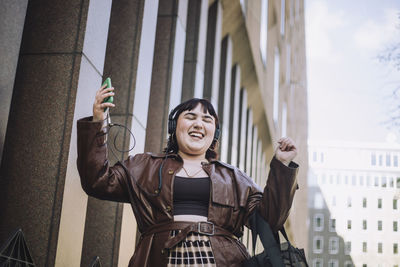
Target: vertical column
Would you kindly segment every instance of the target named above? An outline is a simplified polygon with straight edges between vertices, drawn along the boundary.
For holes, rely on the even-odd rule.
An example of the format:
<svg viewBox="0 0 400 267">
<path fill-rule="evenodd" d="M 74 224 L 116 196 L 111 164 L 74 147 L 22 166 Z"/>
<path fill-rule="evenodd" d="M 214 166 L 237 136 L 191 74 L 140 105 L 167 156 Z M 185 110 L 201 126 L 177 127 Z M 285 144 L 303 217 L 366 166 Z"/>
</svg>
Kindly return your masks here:
<svg viewBox="0 0 400 267">
<path fill-rule="evenodd" d="M 184 65 L 182 87 L 182 96 L 181 101 L 185 101 L 194 97 L 201 98 L 203 94 L 204 80 L 204 69 L 205 59 L 206 37 L 207 24 L 208 6 L 208 0 L 189 0 L 188 8 L 187 21 L 186 39 L 185 52 Z"/>
<path fill-rule="evenodd" d="M 92 2 L 86 1 L 39 1 L 29 1 L 15 82 L 1 170 L 0 191 L 0 240 L 4 240 L 11 232 L 20 227 L 23 229 L 33 257 L 37 266 L 55 266 L 57 242 L 59 238 L 60 219 L 63 202 L 65 184 L 76 167 L 76 151 L 72 149 L 75 145 L 76 136 L 71 135 L 71 128 L 75 134 L 74 114 L 91 114 L 91 105 L 80 102 L 86 100 L 92 103 L 94 94 L 101 80 L 107 36 L 111 2 L 105 0 Z M 73 222 L 76 227 L 68 234 L 82 238 L 86 199 L 85 194 L 79 190 L 74 192 L 76 218 Z M 80 250 L 77 262 L 70 264 L 79 266 Z M 79 248 L 81 242 L 72 244 Z"/>
<path fill-rule="evenodd" d="M 248 107 L 247 112 L 247 124 L 246 128 L 245 147 L 246 160 L 245 161 L 245 169 L 246 173 L 250 176 L 252 171 L 251 166 L 252 168 L 252 146 L 253 126 L 253 116 L 252 109 Z"/>
<path fill-rule="evenodd" d="M 222 41 L 221 52 L 221 57 L 219 89 L 219 95 L 218 100 L 220 124 L 222 136 L 221 140 L 220 153 L 220 157 L 222 161 L 226 162 L 228 157 L 228 148 L 229 138 L 230 132 L 228 131 L 229 127 L 230 95 L 231 84 L 231 80 L 232 50 L 232 42 L 230 36 L 226 36 Z"/>
<path fill-rule="evenodd" d="M 113 85 L 116 91 L 115 100 L 116 107 L 111 112 L 111 118 L 113 122 L 118 123 L 130 128 L 131 125 L 135 88 L 141 28 L 144 1 L 140 0 L 130 1 L 126 0 L 115 1 L 112 7 L 104 71 L 104 77 L 111 77 Z M 96 255 L 100 256 L 102 263 L 111 266 L 117 266 L 119 255 L 121 229 L 123 209 L 124 205 L 119 203 L 107 202 L 95 199 L 90 197 L 88 201 L 85 229 L 82 251 L 81 266 L 88 266 Z M 130 145 L 130 141 L 131 137 L 128 131 L 122 129 L 112 128 L 108 140 L 109 146 L 109 160 L 111 164 L 126 157 L 128 153 L 123 153 L 116 150 L 127 150 Z M 113 139 L 117 133 L 121 132 L 115 140 Z M 99 221 L 99 214 L 102 214 L 102 219 Z"/>
<path fill-rule="evenodd" d="M 146 140 L 145 150 L 157 152 L 162 151 L 165 144 L 167 125 L 167 119 L 170 108 L 178 104 L 181 98 L 182 76 L 184 57 L 185 34 L 187 13 L 187 1 L 167 0 L 159 2 L 156 36 L 152 74 L 150 100 L 150 106 L 147 123 Z"/>
<path fill-rule="evenodd" d="M 155 39 L 157 20 L 158 0 L 146 0 L 144 4 L 142 25 L 140 41 L 140 47 L 138 53 L 138 57 L 136 81 L 135 94 L 133 106 L 133 115 L 131 121 L 131 130 L 135 137 L 136 141 L 136 145 L 133 150 L 129 152 L 131 155 L 144 152 L 148 111 L 149 109 L 150 87 L 152 74 L 151 73 L 153 61 Z M 131 257 L 135 246 L 136 232 L 137 232 L 136 223 L 130 204 L 124 204 L 122 218 L 119 251 L 118 266 L 123 267 L 128 266 Z"/>
<path fill-rule="evenodd" d="M 208 17 L 207 36 L 206 57 L 204 79 L 204 86 L 203 97 L 211 100 L 212 103 L 218 111 L 218 91 L 220 64 L 221 37 L 222 27 L 222 8 L 221 4 L 219 0 L 216 0 L 209 9 Z"/>
<path fill-rule="evenodd" d="M 251 171 L 251 176 L 255 182 L 256 180 L 257 182 L 257 174 L 258 176 L 257 167 L 257 152 L 258 146 L 257 148 L 258 133 L 258 129 L 256 125 L 253 126 L 252 147 L 252 159 L 251 166 L 252 164 Z"/>
<path fill-rule="evenodd" d="M 239 111 L 239 125 L 238 146 L 238 161 L 236 165 L 237 166 L 242 170 L 245 171 L 246 149 L 246 139 L 247 117 L 247 93 L 245 89 L 246 88 L 242 88 L 240 92 Z"/>
<path fill-rule="evenodd" d="M 0 14 L 3 14 L 0 18 L 0 32 L 2 33 L 2 37 L 0 40 L 0 54 L 2 58 L 0 65 L 0 121 L 2 122 L 0 125 L 0 161 L 1 163 L 4 142 L 5 138 L 10 107 L 18 59 L 27 6 L 28 4 L 28 0 L 17 1 L 13 0 L 4 0 L 0 6 Z"/>
<path fill-rule="evenodd" d="M 238 163 L 239 135 L 240 128 L 239 127 L 240 120 L 239 122 L 240 98 L 240 65 L 236 65 L 232 67 L 231 81 L 230 110 L 229 115 L 230 113 L 229 120 L 229 132 L 231 133 L 229 137 L 228 151 L 228 155 L 227 162 L 238 167 Z"/>
</svg>

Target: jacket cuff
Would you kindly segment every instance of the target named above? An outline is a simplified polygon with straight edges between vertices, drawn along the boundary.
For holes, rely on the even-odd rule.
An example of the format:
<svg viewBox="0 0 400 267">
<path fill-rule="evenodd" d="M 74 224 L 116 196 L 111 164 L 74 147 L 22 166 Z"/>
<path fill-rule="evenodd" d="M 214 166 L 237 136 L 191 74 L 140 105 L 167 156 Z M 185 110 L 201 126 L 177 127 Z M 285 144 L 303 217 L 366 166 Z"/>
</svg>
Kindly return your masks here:
<svg viewBox="0 0 400 267">
<path fill-rule="evenodd" d="M 77 127 L 78 135 L 81 135 L 86 136 L 87 139 L 92 139 L 90 138 L 96 137 L 97 144 L 99 145 L 103 145 L 106 141 L 106 130 L 103 126 L 103 122 L 102 121 L 98 121 L 94 122 L 92 116 L 88 117 L 86 117 L 82 118 L 77 121 Z"/>
</svg>

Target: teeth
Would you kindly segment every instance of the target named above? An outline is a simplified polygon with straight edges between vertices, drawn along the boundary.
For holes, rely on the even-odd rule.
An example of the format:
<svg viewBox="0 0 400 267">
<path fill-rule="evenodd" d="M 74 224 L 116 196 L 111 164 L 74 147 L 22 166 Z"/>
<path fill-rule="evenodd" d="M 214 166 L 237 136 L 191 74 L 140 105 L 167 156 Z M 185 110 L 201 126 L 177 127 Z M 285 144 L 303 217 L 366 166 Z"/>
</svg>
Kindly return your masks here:
<svg viewBox="0 0 400 267">
<path fill-rule="evenodd" d="M 195 133 L 193 132 L 189 134 L 190 136 L 202 138 L 203 136 L 203 135 L 199 133 Z"/>
</svg>

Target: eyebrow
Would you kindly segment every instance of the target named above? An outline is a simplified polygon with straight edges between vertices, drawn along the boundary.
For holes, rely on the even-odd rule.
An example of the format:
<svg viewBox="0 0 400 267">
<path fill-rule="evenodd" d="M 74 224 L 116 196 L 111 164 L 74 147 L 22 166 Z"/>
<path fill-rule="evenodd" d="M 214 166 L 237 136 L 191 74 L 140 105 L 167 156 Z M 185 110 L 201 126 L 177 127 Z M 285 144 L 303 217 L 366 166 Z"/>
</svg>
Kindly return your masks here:
<svg viewBox="0 0 400 267">
<path fill-rule="evenodd" d="M 188 112 L 184 114 L 184 116 L 189 115 L 193 116 L 197 116 L 197 114 L 193 112 Z M 204 115 L 202 116 L 203 118 L 212 119 L 213 120 L 214 119 L 213 116 L 209 115 Z"/>
</svg>

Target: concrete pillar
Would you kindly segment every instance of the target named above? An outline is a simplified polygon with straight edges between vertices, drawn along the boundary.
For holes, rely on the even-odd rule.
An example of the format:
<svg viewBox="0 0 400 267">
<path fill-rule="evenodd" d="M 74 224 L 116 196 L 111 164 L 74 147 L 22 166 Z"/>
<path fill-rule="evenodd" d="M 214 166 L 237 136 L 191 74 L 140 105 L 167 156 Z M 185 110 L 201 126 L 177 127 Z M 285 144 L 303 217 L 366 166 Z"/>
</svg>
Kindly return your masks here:
<svg viewBox="0 0 400 267">
<path fill-rule="evenodd" d="M 136 78 L 138 63 L 139 48 L 142 25 L 144 1 L 140 0 L 123 0 L 114 2 L 112 6 L 106 56 L 105 61 L 103 81 L 106 77 L 111 77 L 115 92 L 114 102 L 116 106 L 111 112 L 111 121 L 124 125 L 128 128 L 131 128 L 133 105 L 135 96 Z M 102 264 L 109 266 L 117 266 L 118 264 L 121 233 L 121 229 L 123 209 L 124 205 L 120 203 L 102 201 L 89 196 L 85 226 L 85 231 L 82 250 L 81 266 L 88 266 L 96 255 L 100 256 Z M 123 153 L 117 150 L 127 151 L 132 145 L 132 138 L 127 130 L 115 127 L 111 129 L 108 140 L 109 154 L 109 160 L 112 165 L 118 160 L 126 159 L 128 152 Z M 133 244 L 129 249 L 131 256 L 133 253 Z M 134 245 L 134 235 L 130 236 Z M 118 137 L 114 142 L 114 138 L 118 133 Z M 99 214 L 102 214 L 101 221 L 99 218 Z"/>
<path fill-rule="evenodd" d="M 219 95 L 218 100 L 220 125 L 221 129 L 222 136 L 220 144 L 220 159 L 225 162 L 227 162 L 228 156 L 228 148 L 230 131 L 229 130 L 229 124 L 231 92 L 231 82 L 232 54 L 232 41 L 230 36 L 226 36 L 222 41 L 221 50 L 221 57 L 219 87 Z"/>
<path fill-rule="evenodd" d="M 1 164 L 2 155 L 6 132 L 12 95 L 20 48 L 28 0 L 22 0 L 18 1 L 12 0 L 4 0 L 0 6 L 0 14 L 3 14 L 0 18 L 0 31 L 2 34 L 2 38 L 0 38 L 0 54 L 2 58 L 0 65 L 0 121 L 2 122 L 0 125 L 0 162 Z"/>
<path fill-rule="evenodd" d="M 161 152 L 166 144 L 167 130 L 167 120 L 169 112 L 175 106 L 180 103 L 181 96 L 183 64 L 184 62 L 186 20 L 187 16 L 187 1 L 167 0 L 159 2 L 156 36 L 153 65 L 152 74 L 150 100 L 150 106 L 147 123 L 146 140 L 145 150 L 148 151 Z"/>
<path fill-rule="evenodd" d="M 218 94 L 219 84 L 220 58 L 222 26 L 222 7 L 221 2 L 217 0 L 210 6 L 208 16 L 207 36 L 206 57 L 204 79 L 204 86 L 203 97 L 209 99 L 218 112 Z"/>
<path fill-rule="evenodd" d="M 37 266 L 54 266 L 59 235 L 61 208 L 67 198 L 76 197 L 75 204 L 76 218 L 73 222 L 75 227 L 69 234 L 82 239 L 86 200 L 83 191 L 72 192 L 69 196 L 64 196 L 64 184 L 67 184 L 67 177 L 73 174 L 72 168 L 76 169 L 76 157 L 70 157 L 75 151 L 69 153 L 72 146 L 71 139 L 76 140 L 76 136 L 71 136 L 71 130 L 75 130 L 74 115 L 90 114 L 93 97 L 101 81 L 109 20 L 111 1 L 102 0 L 93 2 L 85 1 L 30 1 L 28 6 L 10 113 L 1 169 L 0 194 L 0 240 L 4 240 L 16 228 L 21 227 L 24 232 L 32 255 Z M 64 264 L 79 266 L 80 250 L 77 262 Z M 79 106 L 79 113 L 75 108 L 75 100 Z M 80 242 L 74 244 L 79 250 Z M 73 187 L 68 184 L 69 191 Z M 84 100 L 90 101 L 83 105 Z"/>
<path fill-rule="evenodd" d="M 181 100 L 182 102 L 194 97 L 199 98 L 203 97 L 204 77 L 205 54 L 206 42 L 207 19 L 208 15 L 208 0 L 189 0 L 187 18 L 186 42 L 185 47 L 185 54 L 183 75 L 182 88 L 182 96 Z"/>
<path fill-rule="evenodd" d="M 133 106 L 133 115 L 131 121 L 131 130 L 135 137 L 136 144 L 133 150 L 128 153 L 131 155 L 144 152 L 148 111 L 149 109 L 150 87 L 152 74 L 151 73 L 153 63 L 154 47 L 156 31 L 158 3 L 158 0 L 148 0 L 144 2 L 143 17 L 137 68 L 135 94 Z M 127 266 L 134 250 L 137 230 L 136 223 L 130 204 L 124 204 L 122 219 L 120 239 L 119 250 L 118 266 L 123 267 Z"/>
<path fill-rule="evenodd" d="M 229 132 L 231 133 L 229 137 L 227 162 L 233 165 L 238 166 L 239 132 L 239 121 L 240 99 L 240 66 L 236 65 L 232 67 L 231 81 L 230 100 L 231 106 L 230 104 L 229 128 Z"/>
<path fill-rule="evenodd" d="M 241 170 L 245 171 L 246 163 L 246 140 L 247 118 L 247 94 L 246 89 L 242 88 L 240 91 L 239 110 L 239 121 L 238 148 L 238 160 L 237 165 Z"/>
</svg>

